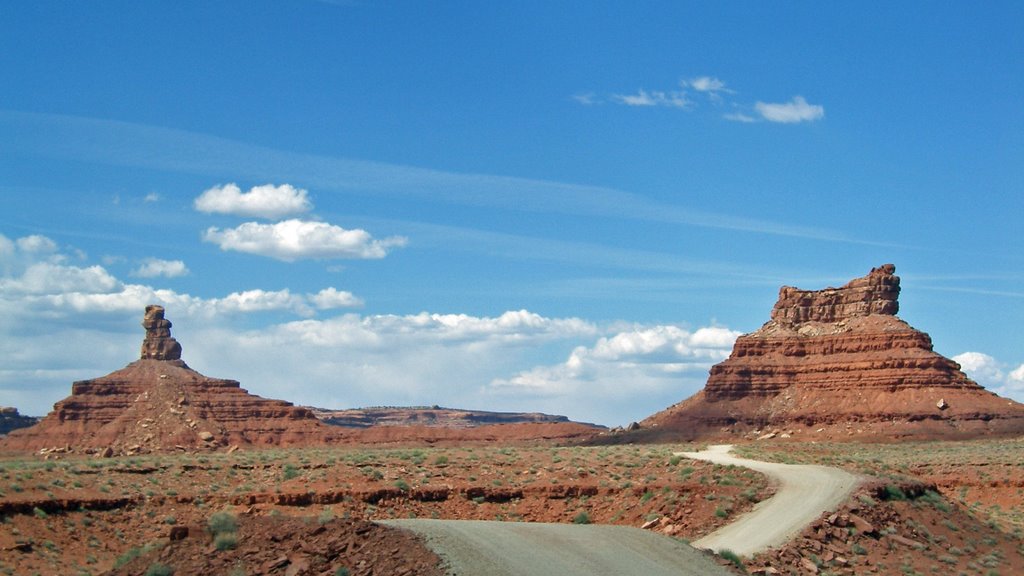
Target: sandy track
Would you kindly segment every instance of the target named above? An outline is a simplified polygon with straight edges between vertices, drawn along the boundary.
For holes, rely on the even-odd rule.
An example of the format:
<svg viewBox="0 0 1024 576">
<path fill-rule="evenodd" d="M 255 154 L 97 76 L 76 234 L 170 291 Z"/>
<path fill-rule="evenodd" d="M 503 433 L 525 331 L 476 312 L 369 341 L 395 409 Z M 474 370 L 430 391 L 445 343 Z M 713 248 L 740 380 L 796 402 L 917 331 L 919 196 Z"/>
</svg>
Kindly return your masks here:
<svg viewBox="0 0 1024 576">
<path fill-rule="evenodd" d="M 449 576 L 517 576 L 528 575 L 545 576 L 619 576 L 625 574 L 642 574 L 646 576 L 708 576 L 731 575 L 729 571 L 711 561 L 704 553 L 671 538 L 635 528 L 621 526 L 409 519 L 405 520 L 390 520 L 382 523 L 407 529 L 426 537 L 427 545 L 447 562 Z"/>
<path fill-rule="evenodd" d="M 774 496 L 757 504 L 752 510 L 726 526 L 692 543 L 696 547 L 718 551 L 728 549 L 743 557 L 786 543 L 824 512 L 835 509 L 849 497 L 860 481 L 859 477 L 839 469 L 812 465 L 790 465 L 744 459 L 729 455 L 732 445 L 717 445 L 700 452 L 684 452 L 677 455 L 724 465 L 743 466 L 765 474 L 778 483 L 778 490 Z"/>
</svg>

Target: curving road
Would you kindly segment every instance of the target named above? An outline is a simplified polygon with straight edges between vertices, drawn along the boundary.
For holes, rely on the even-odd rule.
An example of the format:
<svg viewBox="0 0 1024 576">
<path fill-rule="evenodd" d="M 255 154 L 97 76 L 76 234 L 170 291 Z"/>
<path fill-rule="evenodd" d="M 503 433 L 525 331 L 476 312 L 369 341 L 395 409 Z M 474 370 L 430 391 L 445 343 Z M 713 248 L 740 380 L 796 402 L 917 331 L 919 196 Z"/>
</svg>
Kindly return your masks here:
<svg viewBox="0 0 1024 576">
<path fill-rule="evenodd" d="M 449 576 L 620 576 L 626 574 L 642 574 L 646 576 L 733 576 L 733 572 L 716 564 L 704 553 L 669 537 L 634 528 L 621 526 L 482 521 L 462 521 L 408 519 L 382 521 L 388 525 L 407 529 L 426 537 L 428 546 L 446 562 Z"/>
<path fill-rule="evenodd" d="M 777 492 L 732 523 L 688 545 L 663 535 L 623 526 L 411 519 L 382 521 L 381 523 L 410 530 L 425 537 L 428 546 L 446 562 L 449 576 L 522 576 L 606 576 L 642 573 L 646 576 L 724 576 L 734 574 L 712 561 L 699 548 L 720 551 L 727 549 L 741 556 L 747 556 L 785 543 L 824 512 L 837 508 L 861 482 L 858 477 L 839 469 L 809 465 L 790 465 L 749 460 L 729 455 L 731 445 L 719 445 L 700 452 L 682 452 L 677 455 L 724 465 L 743 466 L 765 474 L 778 483 Z"/>
<path fill-rule="evenodd" d="M 724 527 L 692 543 L 696 547 L 719 551 L 727 549 L 741 556 L 747 556 L 786 543 L 823 513 L 834 509 L 847 499 L 861 481 L 859 477 L 839 469 L 812 465 L 791 465 L 743 459 L 730 455 L 731 445 L 717 445 L 700 452 L 682 452 L 677 455 L 718 464 L 742 466 L 763 473 L 778 483 L 778 489 L 774 496 L 759 503 L 750 511 Z"/>
</svg>

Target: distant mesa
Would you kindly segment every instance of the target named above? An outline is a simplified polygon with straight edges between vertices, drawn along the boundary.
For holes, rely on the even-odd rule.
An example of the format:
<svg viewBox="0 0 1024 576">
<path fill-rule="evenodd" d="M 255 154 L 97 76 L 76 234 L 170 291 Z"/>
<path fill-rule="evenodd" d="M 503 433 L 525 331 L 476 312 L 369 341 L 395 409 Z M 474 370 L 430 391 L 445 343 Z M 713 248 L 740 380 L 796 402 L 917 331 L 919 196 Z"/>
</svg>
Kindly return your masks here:
<svg viewBox="0 0 1024 576">
<path fill-rule="evenodd" d="M 0 436 L 4 435 L 14 430 L 31 426 L 37 423 L 39 419 L 34 417 L 25 416 L 20 414 L 17 408 L 11 407 L 0 407 Z"/>
<path fill-rule="evenodd" d="M 146 331 L 140 359 L 115 372 L 99 378 L 74 382 L 71 395 L 55 404 L 53 410 L 36 425 L 14 431 L 0 442 L 0 449 L 21 450 L 100 452 L 111 454 L 128 454 L 175 450 L 209 450 L 230 446 L 289 446 L 322 443 L 329 438 L 329 429 L 308 410 L 284 401 L 266 399 L 249 393 L 235 380 L 209 378 L 189 368 L 181 358 L 182 346 L 170 335 L 171 322 L 165 318 L 162 306 L 146 306 L 142 324 Z"/>
<path fill-rule="evenodd" d="M 347 428 L 366 428 L 378 426 L 418 426 L 462 429 L 497 424 L 548 423 L 567 423 L 571 421 L 565 416 L 536 413 L 499 412 L 459 409 L 436 406 L 416 406 L 412 407 L 371 407 L 354 409 L 334 410 L 319 408 L 311 408 L 314 414 L 326 423 Z"/>
<path fill-rule="evenodd" d="M 1024 405 L 996 396 L 967 377 L 955 362 L 933 351 L 930 337 L 898 318 L 900 283 L 893 264 L 885 264 L 837 289 L 805 290 L 783 286 L 769 320 L 758 330 L 738 338 L 728 359 L 712 367 L 705 388 L 697 394 L 641 422 L 640 436 L 679 440 L 714 438 L 768 438 L 792 436 L 804 439 L 891 438 L 957 438 L 1024 433 Z"/>
</svg>

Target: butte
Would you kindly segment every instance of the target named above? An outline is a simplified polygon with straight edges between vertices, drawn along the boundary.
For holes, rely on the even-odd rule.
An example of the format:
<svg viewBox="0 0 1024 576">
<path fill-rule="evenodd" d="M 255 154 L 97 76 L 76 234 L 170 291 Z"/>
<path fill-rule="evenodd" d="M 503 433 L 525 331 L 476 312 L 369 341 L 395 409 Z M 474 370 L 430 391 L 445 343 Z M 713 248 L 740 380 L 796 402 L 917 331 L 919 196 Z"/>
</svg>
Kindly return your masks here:
<svg viewBox="0 0 1024 576">
<path fill-rule="evenodd" d="M 758 330 L 738 338 L 728 359 L 712 367 L 705 387 L 693 396 L 644 420 L 634 438 L 656 440 L 683 440 L 793 437 L 804 440 L 891 440 L 900 438 L 949 439 L 994 435 L 1005 436 L 1024 434 L 1024 405 L 998 396 L 968 378 L 957 363 L 933 351 L 931 338 L 897 317 L 900 282 L 893 264 L 885 264 L 843 286 L 814 291 L 782 286 L 770 320 Z"/>
<path fill-rule="evenodd" d="M 164 307 L 151 305 L 146 307 L 142 324 L 146 331 L 140 359 L 115 372 L 99 378 L 73 382 L 71 395 L 55 404 L 53 410 L 36 425 L 14 431 L 0 441 L 0 449 L 14 451 L 36 450 L 103 453 L 108 455 L 187 450 L 212 450 L 229 446 L 292 446 L 324 443 L 331 431 L 308 410 L 284 401 L 266 399 L 249 393 L 235 380 L 209 378 L 190 368 L 181 359 L 182 347 L 170 334 L 171 322 L 164 318 Z"/>
</svg>

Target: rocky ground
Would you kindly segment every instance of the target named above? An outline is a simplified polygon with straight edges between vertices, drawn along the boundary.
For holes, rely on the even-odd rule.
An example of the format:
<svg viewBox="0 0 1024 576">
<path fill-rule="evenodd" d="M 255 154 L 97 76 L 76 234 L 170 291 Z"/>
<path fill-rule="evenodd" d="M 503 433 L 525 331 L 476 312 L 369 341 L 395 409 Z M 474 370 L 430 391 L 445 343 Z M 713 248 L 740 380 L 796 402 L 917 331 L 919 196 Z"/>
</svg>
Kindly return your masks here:
<svg viewBox="0 0 1024 576">
<path fill-rule="evenodd" d="M 241 559 L 245 573 L 319 574 L 345 567 L 352 574 L 401 573 L 373 566 L 376 557 L 366 559 L 363 569 L 347 551 L 321 561 L 304 556 L 263 572 L 298 544 L 313 541 L 295 525 L 314 530 L 321 523 L 344 521 L 341 533 L 365 520 L 406 517 L 619 524 L 639 526 L 689 540 L 709 532 L 770 494 L 763 478 L 750 471 L 685 460 L 671 453 L 691 446 L 556 447 L 552 446 L 468 446 L 464 447 L 383 449 L 343 448 L 249 450 L 108 458 L 57 455 L 0 460 L 0 574 L 103 574 L 119 563 L 144 573 L 155 562 L 175 569 L 177 560 L 192 557 L 201 549 L 222 569 Z M 239 520 L 237 552 L 220 552 L 205 529 L 214 515 L 225 511 Z M 422 551 L 397 541 L 384 547 L 404 566 L 421 566 Z M 172 545 L 170 532 L 188 526 L 190 537 Z M 262 549 L 278 552 L 273 558 L 244 555 Z M 204 573 L 190 563 L 180 573 Z M 141 555 L 143 560 L 125 563 Z"/>
<path fill-rule="evenodd" d="M 788 545 L 746 561 L 747 570 L 756 574 L 980 574 L 992 576 L 1024 573 L 1024 454 L 1022 440 L 991 441 L 902 443 L 898 444 L 837 444 L 764 441 L 746 445 L 737 450 L 745 457 L 792 463 L 813 463 L 839 467 L 875 478 L 833 514 L 826 514 Z"/>
</svg>

